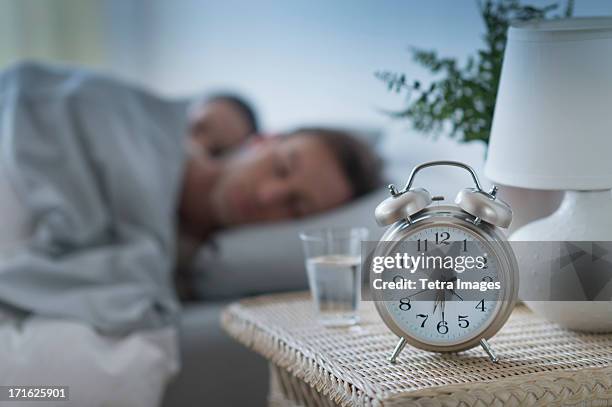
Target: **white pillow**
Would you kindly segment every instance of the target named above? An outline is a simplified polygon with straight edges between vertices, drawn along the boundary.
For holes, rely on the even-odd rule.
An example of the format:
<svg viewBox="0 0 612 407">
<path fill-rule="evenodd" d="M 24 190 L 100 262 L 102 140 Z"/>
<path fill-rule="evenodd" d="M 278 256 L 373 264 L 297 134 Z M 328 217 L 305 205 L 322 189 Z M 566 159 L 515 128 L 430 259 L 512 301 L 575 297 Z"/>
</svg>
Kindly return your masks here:
<svg viewBox="0 0 612 407">
<path fill-rule="evenodd" d="M 338 226 L 364 226 L 370 230 L 370 240 L 377 240 L 385 230 L 375 224 L 374 211 L 377 204 L 388 195 L 387 189 L 381 189 L 365 196 L 345 206 L 321 215 L 309 217 L 300 220 L 258 225 L 229 230 L 215 236 L 213 245 L 205 245 L 200 249 L 192 263 L 191 270 L 194 275 L 195 290 L 199 298 L 209 300 L 234 298 L 268 292 L 302 289 L 308 287 L 299 232 L 304 230 Z"/>
<path fill-rule="evenodd" d="M 424 162 L 440 160 L 450 160 L 459 161 L 471 166 L 478 174 L 485 187 L 489 183 L 484 177 L 483 170 L 486 147 L 484 143 L 477 141 L 466 143 L 461 143 L 454 139 L 441 135 L 436 138 L 423 136 L 410 129 L 404 124 L 395 124 L 387 130 L 379 148 L 380 153 L 386 165 L 386 173 L 389 180 L 402 187 L 407 181 L 413 167 Z M 414 186 L 427 188 L 432 194 L 445 196 L 449 202 L 453 201 L 456 193 L 461 189 L 473 186 L 470 175 L 463 170 L 451 168 L 430 168 L 418 173 Z"/>
</svg>

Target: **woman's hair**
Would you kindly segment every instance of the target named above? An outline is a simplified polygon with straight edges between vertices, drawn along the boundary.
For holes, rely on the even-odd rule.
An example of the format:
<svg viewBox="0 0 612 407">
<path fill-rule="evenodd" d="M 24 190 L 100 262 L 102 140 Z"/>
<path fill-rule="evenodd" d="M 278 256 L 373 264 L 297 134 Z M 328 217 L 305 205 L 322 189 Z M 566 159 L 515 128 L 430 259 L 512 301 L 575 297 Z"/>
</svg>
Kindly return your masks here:
<svg viewBox="0 0 612 407">
<path fill-rule="evenodd" d="M 259 131 L 258 120 L 254 109 L 248 101 L 242 97 L 236 94 L 230 93 L 216 93 L 206 97 L 203 102 L 205 103 L 218 102 L 224 102 L 232 105 L 247 121 L 249 128 L 249 134 L 254 134 Z"/>
<path fill-rule="evenodd" d="M 370 146 L 356 136 L 347 131 L 336 129 L 320 127 L 303 127 L 292 131 L 286 135 L 290 137 L 297 136 L 303 136 L 314 137 L 318 141 L 328 148 L 336 159 L 343 173 L 351 186 L 354 199 L 364 195 L 383 185 L 382 166 L 382 161 Z"/>
</svg>

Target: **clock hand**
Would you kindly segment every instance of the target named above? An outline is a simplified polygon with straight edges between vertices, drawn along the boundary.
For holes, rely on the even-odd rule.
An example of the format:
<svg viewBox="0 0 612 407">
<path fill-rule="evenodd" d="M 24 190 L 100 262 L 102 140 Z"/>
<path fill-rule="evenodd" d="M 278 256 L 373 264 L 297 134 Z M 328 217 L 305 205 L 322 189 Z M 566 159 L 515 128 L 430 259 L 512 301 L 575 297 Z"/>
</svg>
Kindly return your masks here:
<svg viewBox="0 0 612 407">
<path fill-rule="evenodd" d="M 453 289 L 448 290 L 454 295 L 458 297 L 461 301 L 464 301 L 464 299 Z"/>
<path fill-rule="evenodd" d="M 428 289 L 425 289 L 421 290 L 413 294 L 409 295 L 408 296 L 408 297 L 412 297 L 427 291 L 429 291 Z"/>
<path fill-rule="evenodd" d="M 442 306 L 443 300 L 444 291 L 442 290 L 436 290 L 436 297 L 434 303 L 433 313 L 434 315 L 436 310 L 438 306 L 438 305 Z"/>
<path fill-rule="evenodd" d="M 438 292 L 436 292 L 436 296 L 434 302 L 433 310 L 432 314 L 436 314 L 435 313 L 438 303 Z"/>
<path fill-rule="evenodd" d="M 445 298 L 445 294 L 443 291 L 441 305 L 442 320 L 444 320 L 444 316 L 445 304 L 446 303 Z"/>
</svg>

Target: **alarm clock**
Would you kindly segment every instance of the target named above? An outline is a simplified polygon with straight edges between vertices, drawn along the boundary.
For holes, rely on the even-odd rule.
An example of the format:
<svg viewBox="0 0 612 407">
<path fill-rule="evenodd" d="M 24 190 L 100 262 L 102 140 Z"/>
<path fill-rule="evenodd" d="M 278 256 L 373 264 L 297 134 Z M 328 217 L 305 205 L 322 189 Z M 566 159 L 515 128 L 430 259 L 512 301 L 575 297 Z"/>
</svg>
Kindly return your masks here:
<svg viewBox="0 0 612 407">
<path fill-rule="evenodd" d="M 372 290 L 372 296 L 379 314 L 386 325 L 400 338 L 389 359 L 392 364 L 407 344 L 429 351 L 440 352 L 457 352 L 481 345 L 493 363 L 498 361 L 497 357 L 487 340 L 498 332 L 510 315 L 516 302 L 519 284 L 517 260 L 502 230 L 510 225 L 512 218 L 511 208 L 496 196 L 497 186 L 484 192 L 474 170 L 461 162 L 449 161 L 434 161 L 419 165 L 414 168 L 404 189 L 398 192 L 393 185 L 389 185 L 391 195 L 376 207 L 375 216 L 377 223 L 388 228 L 377 245 L 374 254 L 383 256 L 398 252 L 398 245 L 404 244 L 403 255 L 410 255 L 416 262 L 418 256 L 424 258 L 430 253 L 444 253 L 445 249 L 459 245 L 454 255 L 480 259 L 480 266 L 461 273 L 455 271 L 452 264 L 443 271 L 451 276 L 441 287 L 430 288 L 417 286 L 414 290 L 401 291 L 394 297 L 384 294 L 384 290 Z M 453 204 L 443 204 L 445 197 L 433 196 L 425 188 L 413 188 L 413 181 L 419 171 L 432 166 L 450 166 L 462 168 L 471 175 L 475 187 L 460 190 Z M 474 288 L 486 283 L 498 288 L 489 290 L 485 294 Z M 412 275 L 415 286 L 418 279 Z"/>
</svg>

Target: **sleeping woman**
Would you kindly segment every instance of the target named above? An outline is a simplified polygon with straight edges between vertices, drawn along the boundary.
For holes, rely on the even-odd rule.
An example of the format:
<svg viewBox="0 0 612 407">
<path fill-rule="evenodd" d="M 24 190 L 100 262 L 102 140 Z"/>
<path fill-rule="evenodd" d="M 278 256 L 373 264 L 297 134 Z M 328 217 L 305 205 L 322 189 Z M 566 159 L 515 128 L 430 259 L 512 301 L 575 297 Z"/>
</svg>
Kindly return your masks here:
<svg viewBox="0 0 612 407">
<path fill-rule="evenodd" d="M 218 93 L 195 99 L 188 107 L 189 129 L 194 148 L 200 148 L 202 152 L 213 157 L 219 157 L 233 151 L 245 143 L 248 139 L 257 137 L 259 131 L 257 117 L 253 107 L 244 99 L 238 95 L 230 93 Z"/>
</svg>

